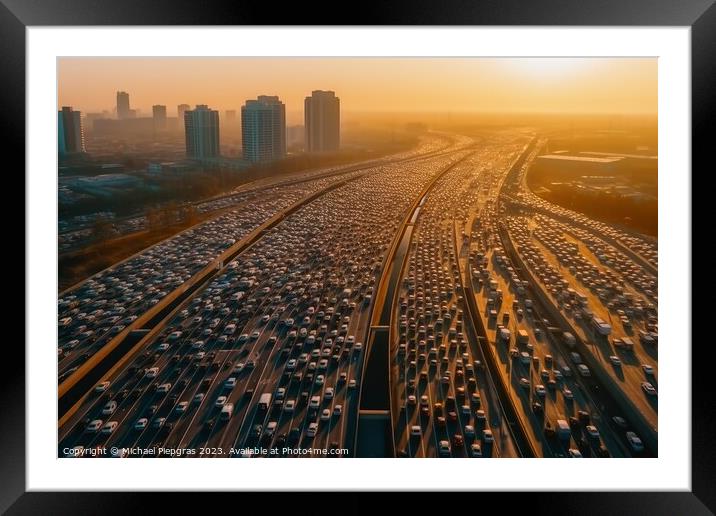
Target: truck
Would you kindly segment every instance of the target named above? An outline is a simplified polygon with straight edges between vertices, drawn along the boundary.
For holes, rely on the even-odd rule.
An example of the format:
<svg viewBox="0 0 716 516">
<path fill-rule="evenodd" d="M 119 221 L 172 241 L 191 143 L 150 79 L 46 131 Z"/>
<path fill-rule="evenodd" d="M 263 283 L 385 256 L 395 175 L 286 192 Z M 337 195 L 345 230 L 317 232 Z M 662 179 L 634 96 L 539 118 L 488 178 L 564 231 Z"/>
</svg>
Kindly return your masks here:
<svg viewBox="0 0 716 516">
<path fill-rule="evenodd" d="M 606 336 L 610 334 L 612 329 L 610 324 L 606 323 L 605 321 L 598 317 L 594 316 L 591 321 L 593 327 L 599 335 Z"/>
<path fill-rule="evenodd" d="M 529 336 L 528 332 L 524 329 L 519 329 L 517 333 L 517 343 L 520 344 L 527 344 L 529 341 Z"/>
<path fill-rule="evenodd" d="M 571 430 L 569 425 L 567 421 L 563 419 L 558 419 L 556 422 L 556 429 L 555 427 L 557 437 L 562 440 L 569 440 L 571 436 Z"/>
<path fill-rule="evenodd" d="M 258 407 L 260 410 L 266 410 L 270 407 L 272 397 L 271 393 L 263 393 L 260 398 L 259 400 Z"/>
<path fill-rule="evenodd" d="M 567 346 L 571 349 L 573 349 L 576 344 L 576 339 L 572 333 L 568 332 L 563 332 L 563 340 Z"/>
</svg>

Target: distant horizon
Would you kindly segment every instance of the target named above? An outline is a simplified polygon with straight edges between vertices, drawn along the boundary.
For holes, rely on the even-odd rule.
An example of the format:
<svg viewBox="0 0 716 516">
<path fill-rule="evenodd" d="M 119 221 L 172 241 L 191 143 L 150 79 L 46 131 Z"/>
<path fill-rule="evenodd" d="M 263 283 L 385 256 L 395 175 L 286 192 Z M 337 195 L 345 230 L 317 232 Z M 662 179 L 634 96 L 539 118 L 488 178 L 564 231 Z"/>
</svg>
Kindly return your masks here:
<svg viewBox="0 0 716 516">
<path fill-rule="evenodd" d="M 653 58 L 223 58 L 210 57 L 190 58 L 91 58 L 58 58 L 58 108 L 69 106 L 84 113 L 114 112 L 117 91 L 126 91 L 130 96 L 130 107 L 141 112 L 141 116 L 151 116 L 151 105 L 166 105 L 168 117 L 176 117 L 178 104 L 206 104 L 223 115 L 226 110 L 236 110 L 238 120 L 243 102 L 262 94 L 277 95 L 286 106 L 287 125 L 302 124 L 303 99 L 314 90 L 333 90 L 341 100 L 342 119 L 391 114 L 407 116 L 476 116 L 621 116 L 656 117 L 658 113 L 657 78 L 657 60 Z"/>
</svg>

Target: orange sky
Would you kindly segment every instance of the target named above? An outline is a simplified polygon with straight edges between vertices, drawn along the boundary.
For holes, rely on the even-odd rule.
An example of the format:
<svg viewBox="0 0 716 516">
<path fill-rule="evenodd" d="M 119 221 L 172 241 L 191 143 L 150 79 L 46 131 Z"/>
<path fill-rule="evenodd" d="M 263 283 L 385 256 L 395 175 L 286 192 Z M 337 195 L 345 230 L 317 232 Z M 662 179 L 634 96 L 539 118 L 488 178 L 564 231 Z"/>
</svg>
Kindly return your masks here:
<svg viewBox="0 0 716 516">
<path fill-rule="evenodd" d="M 176 106 L 181 103 L 193 105 L 203 103 L 220 110 L 239 109 L 245 100 L 261 94 L 278 95 L 286 105 L 288 123 L 302 123 L 303 98 L 314 89 L 333 89 L 340 98 L 344 120 L 363 112 L 453 112 L 582 113 L 657 114 L 657 60 L 653 58 L 226 58 L 201 57 L 196 58 L 111 57 L 107 58 L 58 58 L 58 108 L 67 104 L 85 112 L 114 110 L 116 90 L 129 92 L 131 107 L 149 115 L 153 104 L 167 104 L 168 116 L 176 116 Z"/>
</svg>

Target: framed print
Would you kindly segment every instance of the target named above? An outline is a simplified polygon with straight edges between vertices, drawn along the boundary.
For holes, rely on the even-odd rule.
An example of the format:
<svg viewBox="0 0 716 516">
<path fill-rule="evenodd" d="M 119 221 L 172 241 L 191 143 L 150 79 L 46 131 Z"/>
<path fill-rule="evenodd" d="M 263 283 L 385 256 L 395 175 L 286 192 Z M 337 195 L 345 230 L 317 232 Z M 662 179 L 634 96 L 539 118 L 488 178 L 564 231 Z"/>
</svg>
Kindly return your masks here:
<svg viewBox="0 0 716 516">
<path fill-rule="evenodd" d="M 290 6 L 268 21 L 251 8 L 218 3 L 204 12 L 181 2 L 165 8 L 77 1 L 63 7 L 46 2 L 6 2 L 2 9 L 6 112 L 19 150 L 25 133 L 26 241 L 26 346 L 5 377 L 3 508 L 12 513 L 134 511 L 153 503 L 131 491 L 293 491 L 298 500 L 308 500 L 306 491 L 343 491 L 357 513 L 371 507 L 358 491 L 527 491 L 526 504 L 541 499 L 559 512 L 708 513 L 713 510 L 713 419 L 703 350 L 692 347 L 691 169 L 706 161 L 708 108 L 713 105 L 715 12 L 709 1 L 676 6 L 638 2 L 564 6 L 548 0 L 527 11 L 518 2 L 474 6 L 414 4 L 358 13 L 349 20 L 311 20 Z"/>
</svg>

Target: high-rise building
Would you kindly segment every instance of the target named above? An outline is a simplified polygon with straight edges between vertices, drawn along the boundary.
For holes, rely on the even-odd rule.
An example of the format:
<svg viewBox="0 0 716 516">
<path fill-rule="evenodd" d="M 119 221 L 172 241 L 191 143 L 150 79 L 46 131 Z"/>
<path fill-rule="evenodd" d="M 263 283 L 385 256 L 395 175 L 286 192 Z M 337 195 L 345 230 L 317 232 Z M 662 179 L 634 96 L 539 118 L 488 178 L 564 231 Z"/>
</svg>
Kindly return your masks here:
<svg viewBox="0 0 716 516">
<path fill-rule="evenodd" d="M 228 124 L 235 124 L 236 120 L 236 110 L 226 110 L 225 115 L 225 122 Z"/>
<path fill-rule="evenodd" d="M 309 152 L 337 151 L 340 146 L 340 100 L 333 91 L 314 90 L 310 97 L 306 97 L 304 105 L 305 135 L 305 149 Z"/>
<path fill-rule="evenodd" d="M 186 104 L 179 104 L 177 107 L 178 118 L 181 124 L 183 124 L 184 118 L 184 113 L 189 110 L 190 110 L 190 105 Z"/>
<path fill-rule="evenodd" d="M 164 131 L 167 127 L 167 111 L 165 105 L 153 105 L 152 108 L 154 122 L 154 126 L 155 130 Z"/>
<path fill-rule="evenodd" d="M 187 158 L 200 159 L 218 157 L 220 153 L 219 122 L 219 116 L 218 111 L 209 109 L 207 105 L 197 105 L 194 110 L 188 110 L 184 112 L 184 116 Z"/>
<path fill-rule="evenodd" d="M 130 117 L 130 109 L 129 94 L 123 91 L 117 91 L 116 101 L 117 117 L 120 119 L 125 119 Z"/>
<path fill-rule="evenodd" d="M 84 135 L 80 111 L 75 111 L 70 107 L 63 106 L 61 111 L 58 112 L 58 150 L 59 154 L 85 152 Z"/>
<path fill-rule="evenodd" d="M 242 125 L 242 142 L 244 159 L 252 162 L 269 161 L 282 158 L 286 155 L 286 138 L 285 105 L 279 100 L 278 96 L 258 96 L 256 100 L 247 100 L 245 104 L 241 109 Z"/>
</svg>

